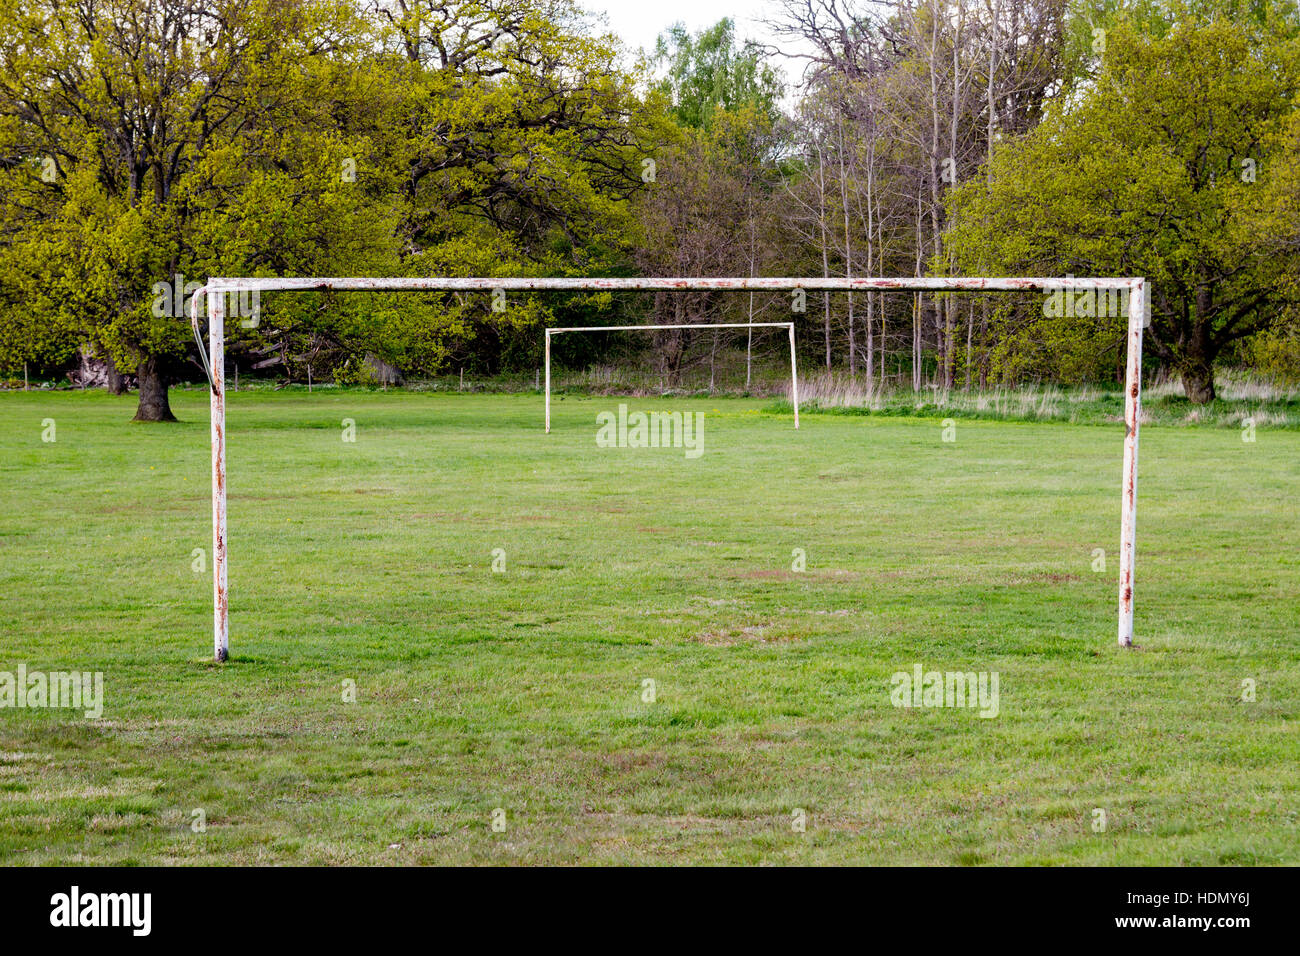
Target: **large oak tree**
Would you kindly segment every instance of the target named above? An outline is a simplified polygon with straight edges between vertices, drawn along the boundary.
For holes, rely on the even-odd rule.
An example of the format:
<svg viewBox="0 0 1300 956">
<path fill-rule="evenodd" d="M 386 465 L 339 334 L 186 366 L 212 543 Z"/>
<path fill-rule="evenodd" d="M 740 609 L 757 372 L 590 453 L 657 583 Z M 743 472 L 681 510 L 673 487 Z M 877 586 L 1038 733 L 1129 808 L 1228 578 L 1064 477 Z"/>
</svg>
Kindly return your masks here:
<svg viewBox="0 0 1300 956">
<path fill-rule="evenodd" d="M 1201 17 L 1185 10 L 1166 32 L 1140 31 L 1123 19 L 1107 32 L 1097 73 L 1068 99 L 1054 105 L 1033 132 L 995 152 L 987 180 L 970 181 L 956 192 L 948 242 L 967 271 L 989 263 L 1006 275 L 1144 275 L 1153 289 L 1152 321 L 1145 343 L 1163 363 L 1181 372 L 1187 399 L 1200 404 L 1214 400 L 1214 363 L 1231 343 L 1271 326 L 1295 294 L 1294 222 L 1300 217 L 1300 195 L 1281 188 L 1295 162 L 1286 135 L 1300 88 L 1300 53 L 1293 16 Z M 1048 335 L 1057 349 L 1068 349 L 1076 330 L 1067 322 L 1045 320 L 1035 329 L 1019 329 L 1026 341 Z M 1112 319 L 1111 337 L 1118 341 L 1122 323 Z"/>
</svg>

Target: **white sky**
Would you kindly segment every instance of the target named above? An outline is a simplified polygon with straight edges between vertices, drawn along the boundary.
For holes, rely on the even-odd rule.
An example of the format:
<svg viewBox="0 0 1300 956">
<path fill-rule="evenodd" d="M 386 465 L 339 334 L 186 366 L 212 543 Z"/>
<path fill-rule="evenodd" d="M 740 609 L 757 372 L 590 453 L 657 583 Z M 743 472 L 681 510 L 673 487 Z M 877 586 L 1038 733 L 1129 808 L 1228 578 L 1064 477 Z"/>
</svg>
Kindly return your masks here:
<svg viewBox="0 0 1300 956">
<path fill-rule="evenodd" d="M 592 12 L 605 14 L 611 30 L 617 34 L 634 50 L 640 46 L 652 51 L 659 33 L 676 22 L 683 22 L 692 33 L 711 26 L 724 17 L 730 17 L 735 21 L 737 39 L 742 43 L 747 37 L 770 43 L 770 34 L 758 21 L 773 14 L 773 4 L 764 0 L 578 0 L 579 4 Z"/>
</svg>

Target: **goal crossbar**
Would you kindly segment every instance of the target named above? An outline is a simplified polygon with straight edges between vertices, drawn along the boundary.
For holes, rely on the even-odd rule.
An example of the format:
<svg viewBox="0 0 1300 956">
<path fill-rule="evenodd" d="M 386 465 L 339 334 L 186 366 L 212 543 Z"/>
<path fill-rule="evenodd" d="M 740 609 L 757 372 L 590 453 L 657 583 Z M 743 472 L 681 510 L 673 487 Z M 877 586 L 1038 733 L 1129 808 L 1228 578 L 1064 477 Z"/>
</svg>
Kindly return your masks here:
<svg viewBox="0 0 1300 956">
<path fill-rule="evenodd" d="M 551 427 L 551 338 L 554 334 L 584 332 L 643 331 L 686 329 L 714 329 L 779 327 L 788 329 L 789 337 L 791 381 L 791 398 L 794 415 L 794 429 L 799 429 L 799 411 L 794 322 L 751 322 L 747 323 L 714 323 L 710 324 L 696 323 L 660 324 L 617 326 L 567 327 L 548 327 L 545 331 L 544 363 L 545 369 L 545 432 L 549 434 Z"/>
<path fill-rule="evenodd" d="M 895 278 L 861 277 L 673 277 L 420 277 L 398 278 L 318 277 L 210 278 L 204 288 L 208 291 L 318 291 L 341 290 L 404 291 L 631 291 L 791 291 L 799 288 L 811 291 L 1042 291 L 1100 289 L 1131 289 L 1145 280 L 1126 277 L 905 277 Z"/>
<path fill-rule="evenodd" d="M 1128 322 L 1125 385 L 1125 435 L 1121 481 L 1121 512 L 1118 645 L 1129 648 L 1133 637 L 1134 581 L 1138 443 L 1140 420 L 1142 333 L 1151 307 L 1145 279 L 1141 277 L 1055 277 L 702 277 L 608 278 L 450 277 L 401 278 L 343 277 L 212 277 L 191 298 L 191 319 L 198 339 L 197 305 L 201 296 L 206 296 L 209 325 L 209 347 L 204 363 L 210 379 L 213 545 L 214 657 L 219 661 L 227 660 L 229 644 L 226 496 L 226 435 L 224 350 L 225 293 L 291 291 L 706 291 L 710 290 L 855 292 L 860 291 L 961 292 L 1057 292 L 1079 290 L 1127 292 Z"/>
</svg>

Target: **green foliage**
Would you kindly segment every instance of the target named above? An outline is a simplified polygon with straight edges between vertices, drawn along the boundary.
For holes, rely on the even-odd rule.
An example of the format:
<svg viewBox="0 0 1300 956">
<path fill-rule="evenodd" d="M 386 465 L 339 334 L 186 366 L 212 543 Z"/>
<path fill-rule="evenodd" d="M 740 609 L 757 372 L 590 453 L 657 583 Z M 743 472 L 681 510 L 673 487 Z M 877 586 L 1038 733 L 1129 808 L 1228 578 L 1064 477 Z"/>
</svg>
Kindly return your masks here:
<svg viewBox="0 0 1300 956">
<path fill-rule="evenodd" d="M 1126 19 L 1110 27 L 1099 74 L 1071 98 L 1056 104 L 1033 133 L 996 151 L 988 179 L 971 180 L 953 193 L 951 209 L 956 221 L 947 238 L 962 270 L 992 269 L 1001 274 L 1144 275 L 1154 289 L 1153 324 L 1146 341 L 1159 358 L 1190 376 L 1205 376 L 1215 357 L 1231 342 L 1268 326 L 1293 295 L 1297 267 L 1294 222 L 1300 215 L 1300 195 L 1281 186 L 1294 178 L 1296 154 L 1286 146 L 1300 78 L 1300 48 L 1289 29 L 1267 29 L 1222 18 L 1200 20 L 1184 17 L 1159 36 L 1141 32 Z M 1053 320 L 1029 310 L 1016 314 L 1005 348 L 1023 354 L 1026 344 L 1040 343 L 1061 357 L 1116 348 L 1124 324 L 1119 316 L 1093 321 Z"/>
<path fill-rule="evenodd" d="M 1276 381 L 1292 385 L 1300 384 L 1300 325 L 1293 322 L 1289 325 L 1259 333 L 1247 344 L 1244 353 L 1249 365 L 1263 375 Z"/>
<path fill-rule="evenodd" d="M 778 105 L 783 93 L 783 82 L 777 70 L 767 61 L 761 48 L 751 40 L 737 47 L 733 20 L 724 17 L 714 25 L 693 35 L 679 22 L 659 36 L 652 62 L 666 71 L 656 88 L 670 99 L 674 118 L 687 127 L 702 128 L 712 124 L 717 113 L 750 107 L 763 114 L 771 124 L 778 115 Z"/>
<path fill-rule="evenodd" d="M 642 188 L 642 164 L 662 140 L 663 119 L 643 106 L 636 94 L 636 77 L 611 66 L 620 53 L 611 37 L 583 35 L 590 24 L 570 0 L 538 0 L 502 5 L 469 2 L 414 6 L 375 21 L 377 54 L 370 62 L 366 94 L 342 105 L 342 122 L 375 145 L 371 170 L 395 210 L 402 274 L 507 276 L 596 274 L 617 270 L 627 262 L 631 229 L 629 199 Z M 391 314 L 386 333 L 370 349 L 409 371 L 431 374 L 450 359 L 493 370 L 500 361 L 533 362 L 537 329 L 550 315 L 549 303 L 527 296 L 512 297 L 505 312 L 492 312 L 489 295 L 425 297 L 430 316 Z"/>
<path fill-rule="evenodd" d="M 84 338 L 129 372 L 147 359 L 161 359 L 175 370 L 191 348 L 188 323 L 154 287 L 210 275 L 510 275 L 587 273 L 617 267 L 628 256 L 628 198 L 640 188 L 641 160 L 662 137 L 635 94 L 635 77 L 609 67 L 618 52 L 609 38 L 587 38 L 581 12 L 569 0 L 413 5 L 398 13 L 333 1 L 222 0 L 209 6 L 162 0 L 163 18 L 132 18 L 108 2 L 92 2 L 76 17 L 52 0 L 29 4 L 0 0 L 0 150 L 5 232 L 0 239 L 0 363 L 57 362 Z M 486 297 L 412 296 L 403 299 L 356 296 L 267 296 L 256 328 L 230 322 L 230 355 L 279 353 L 292 375 L 307 353 L 332 364 L 371 352 L 413 371 L 434 372 L 458 345 L 489 328 L 498 338 L 534 329 L 546 312 L 537 302 L 520 300 L 504 316 L 488 311 Z M 32 314 L 45 316 L 47 335 L 32 335 Z M 43 158 L 52 157 L 57 175 L 41 179 Z M 158 118 L 144 133 L 135 130 L 141 114 Z"/>
<path fill-rule="evenodd" d="M 1222 20 L 1233 23 L 1248 31 L 1262 31 L 1277 35 L 1293 36 L 1300 27 L 1295 0 L 1144 0 L 1069 0 L 1063 34 L 1063 60 L 1066 90 L 1075 91 L 1097 77 L 1104 61 L 1110 29 L 1117 26 L 1127 26 L 1153 38 L 1165 38 L 1180 24 Z"/>
<path fill-rule="evenodd" d="M 346 4 L 226 0 L 206 7 L 170 0 L 160 6 L 166 16 L 135 16 L 109 3 L 88 3 L 78 16 L 56 2 L 0 6 L 0 30 L 10 51 L 0 73 L 0 150 L 12 159 L 4 173 L 10 198 L 3 247 L 8 308 L 0 311 L 5 337 L 18 334 L 25 298 L 13 290 L 35 289 L 66 334 L 87 339 L 128 373 L 148 359 L 174 364 L 186 354 L 191 336 L 187 320 L 156 287 L 211 274 L 327 273 L 341 267 L 396 268 L 393 215 L 359 189 L 340 183 L 339 156 L 362 156 L 367 144 L 334 128 L 329 116 L 332 74 L 324 50 L 337 58 L 364 45 L 358 22 Z M 49 156 L 55 163 L 54 176 L 39 177 L 28 166 Z M 146 129 L 137 128 L 140 115 L 153 117 Z"/>
<path fill-rule="evenodd" d="M 379 380 L 374 367 L 365 361 L 354 356 L 349 356 L 343 363 L 335 368 L 333 372 L 334 381 L 340 385 L 371 387 L 378 385 Z"/>
<path fill-rule="evenodd" d="M 921 263 L 971 272 L 1145 274 L 1155 282 L 1156 321 L 1148 342 L 1159 361 L 1204 378 L 1215 357 L 1264 355 L 1235 345 L 1267 327 L 1297 299 L 1300 127 L 1294 125 L 1298 20 L 1293 0 L 1073 0 L 1062 37 L 1057 0 L 1020 37 L 989 30 L 989 11 L 968 9 L 962 26 L 926 18 L 865 22 L 825 49 L 824 69 L 805 97 L 798 130 L 780 116 L 783 82 L 760 47 L 738 43 L 730 19 L 693 35 L 679 24 L 664 34 L 641 74 L 616 67 L 622 51 L 570 0 L 356 5 L 352 0 L 157 0 L 158 17 L 140 17 L 131 3 L 90 0 L 74 9 L 51 0 L 0 0 L 0 371 L 58 367 L 83 343 L 127 372 L 160 366 L 165 377 L 196 375 L 186 318 L 168 308 L 170 283 L 213 275 L 488 275 L 743 274 L 754 271 L 908 274 Z M 640 298 L 515 296 L 497 313 L 488 295 L 266 295 L 257 326 L 228 322 L 230 360 L 296 378 L 327 375 L 370 353 L 419 376 L 462 367 L 486 374 L 536 367 L 542 324 L 636 321 L 647 311 L 742 315 L 766 303 L 720 296 Z M 1004 380 L 1109 378 L 1117 363 L 1123 322 L 1060 319 L 1006 300 L 963 316 L 924 310 L 918 317 L 921 361 L 959 366 L 961 322 L 981 330 L 971 361 Z M 941 139 L 955 155 L 961 189 L 932 188 Z M 985 175 L 973 175 L 990 130 L 1007 137 Z M 892 360 L 909 317 L 905 303 L 888 315 Z M 846 299 L 833 301 L 826 336 L 848 334 Z M 925 209 L 949 191 L 951 229 Z M 1058 94 L 1045 122 L 1024 138 L 1051 92 Z M 976 90 L 996 80 L 991 117 Z M 1240 161 L 1256 162 L 1256 182 L 1242 182 Z"/>
</svg>

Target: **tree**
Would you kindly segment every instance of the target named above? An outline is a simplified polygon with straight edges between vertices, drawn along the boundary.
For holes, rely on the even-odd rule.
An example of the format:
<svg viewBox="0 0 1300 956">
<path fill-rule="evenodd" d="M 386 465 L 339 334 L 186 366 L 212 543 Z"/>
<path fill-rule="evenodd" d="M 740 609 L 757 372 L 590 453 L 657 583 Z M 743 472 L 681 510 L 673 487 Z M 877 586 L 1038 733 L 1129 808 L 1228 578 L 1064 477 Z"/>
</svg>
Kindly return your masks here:
<svg viewBox="0 0 1300 956">
<path fill-rule="evenodd" d="M 1074 98 L 1054 104 L 1036 130 L 994 153 L 988 180 L 968 183 L 955 193 L 952 209 L 956 221 L 947 238 L 961 266 L 969 269 L 982 260 L 1008 274 L 1145 275 L 1153 286 L 1153 320 L 1146 341 L 1158 357 L 1181 373 L 1187 398 L 1201 404 L 1214 399 L 1213 363 L 1230 344 L 1270 326 L 1294 293 L 1297 258 L 1292 236 L 1300 210 L 1300 196 L 1276 185 L 1292 176 L 1296 159 L 1285 143 L 1300 81 L 1300 54 L 1293 15 L 1271 16 L 1264 22 L 1182 12 L 1165 34 L 1153 36 L 1120 19 L 1105 35 L 1105 49 L 1095 81 L 1082 86 Z M 1064 324 L 1039 325 L 1068 349 Z M 1112 341 L 1120 324 L 1108 324 Z"/>
<path fill-rule="evenodd" d="M 778 104 L 784 90 L 779 73 L 765 59 L 761 47 L 750 40 L 738 46 L 734 34 L 734 21 L 724 17 L 713 26 L 692 36 L 681 23 L 673 25 L 658 38 L 651 64 L 666 70 L 656 87 L 671 100 L 673 116 L 686 127 L 707 128 L 715 113 L 749 107 L 761 113 L 771 126 L 779 115 Z"/>
<path fill-rule="evenodd" d="M 387 187 L 400 213 L 401 270 L 413 275 L 581 275 L 626 268 L 630 257 L 631 201 L 644 189 L 643 164 L 663 139 L 660 114 L 638 100 L 635 76 L 612 65 L 621 53 L 612 35 L 589 35 L 590 19 L 570 0 L 367 0 L 364 11 L 375 27 L 377 54 L 368 65 L 378 92 L 347 104 L 343 124 L 376 145 L 376 173 L 388 176 Z M 507 313 L 491 313 L 486 297 L 442 296 L 435 299 L 454 339 L 451 346 L 491 370 L 506 356 L 537 356 L 537 328 L 551 310 L 534 297 L 511 301 Z"/>
<path fill-rule="evenodd" d="M 328 255 L 335 239 L 382 236 L 382 210 L 366 208 L 364 192 L 342 188 L 339 159 L 359 154 L 359 145 L 343 141 L 327 114 L 328 59 L 362 47 L 353 11 L 347 3 L 267 0 L 81 0 L 5 0 L 0 5 L 0 146 L 7 185 L 19 192 L 22 215 L 6 221 L 4 256 L 10 276 L 35 278 L 47 300 L 120 370 L 136 372 L 140 386 L 137 421 L 172 421 L 167 387 L 190 343 L 188 322 L 176 309 L 178 276 L 257 274 Z M 47 175 L 35 176 L 24 169 L 34 161 Z"/>
<path fill-rule="evenodd" d="M 771 256 L 769 203 L 780 175 L 784 128 L 777 105 L 783 89 L 778 72 L 763 62 L 761 50 L 751 43 L 736 44 L 731 21 L 725 19 L 693 36 L 678 23 L 659 38 L 655 63 L 666 72 L 655 88 L 669 107 L 671 125 L 663 128 L 664 142 L 657 152 L 655 174 L 637 203 L 636 264 L 644 274 L 682 276 L 760 274 Z M 745 310 L 732 318 L 752 321 L 767 304 L 715 292 L 657 294 L 654 309 L 663 319 L 677 324 L 723 318 L 729 310 Z M 691 336 L 676 330 L 655 337 L 662 373 L 679 374 Z M 729 336 L 715 329 L 710 335 L 709 365 Z M 753 330 L 746 333 L 747 385 L 752 358 Z"/>
<path fill-rule="evenodd" d="M 0 1 L 0 176 L 6 185 L 4 230 L 0 238 L 0 341 L 32 341 L 21 323 L 36 304 L 24 290 L 37 289 L 60 323 L 141 381 L 138 420 L 169 420 L 167 388 L 190 349 L 189 329 L 173 287 L 206 275 L 560 274 L 601 270 L 627 261 L 628 199 L 641 188 L 641 162 L 651 141 L 633 77 L 608 66 L 618 52 L 611 37 L 584 37 L 585 19 L 571 0 L 154 0 Z M 319 293 L 260 302 L 260 323 L 230 323 L 229 358 L 254 350 L 260 366 L 279 362 L 293 375 L 350 367 L 371 353 L 401 367 L 433 372 L 478 331 L 490 330 L 493 355 L 505 349 L 511 329 L 535 327 L 543 310 L 535 300 L 512 302 L 504 316 L 490 312 L 487 297 Z"/>
<path fill-rule="evenodd" d="M 773 26 L 780 35 L 798 38 L 805 67 L 800 132 L 805 171 L 802 182 L 791 186 L 792 222 L 810 251 L 807 267 L 841 275 L 951 273 L 953 266 L 946 244 L 946 193 L 974 175 L 996 138 L 1032 128 L 1052 91 L 1060 87 L 1062 0 L 904 0 L 887 5 L 840 0 L 785 0 L 781 17 Z M 901 329 L 910 328 L 912 386 L 920 389 L 927 355 L 934 354 L 941 384 L 954 385 L 958 363 L 958 297 L 934 295 L 931 309 L 918 294 Z M 841 303 L 850 373 L 863 355 L 869 381 L 886 368 L 890 296 L 867 294 L 863 316 L 854 296 L 824 297 L 822 326 L 829 354 L 834 307 Z M 974 350 L 974 310 L 965 317 L 968 378 Z"/>
</svg>

